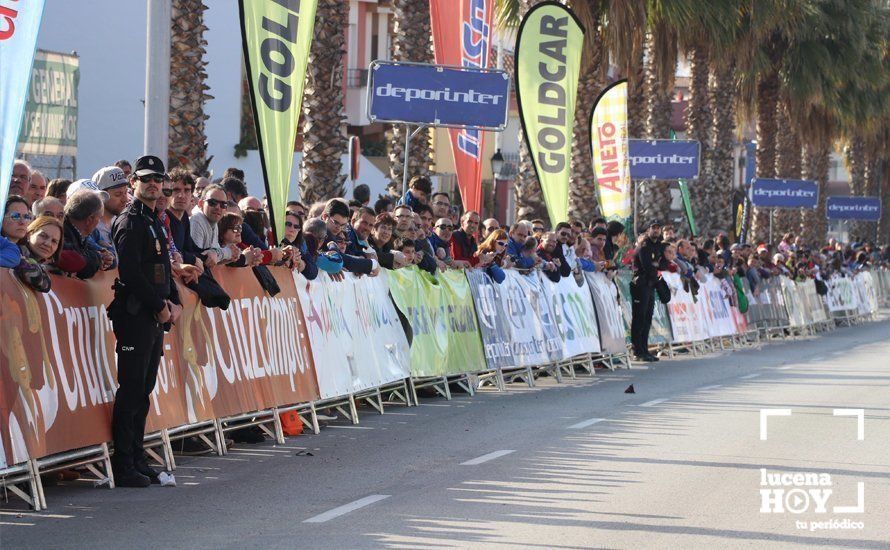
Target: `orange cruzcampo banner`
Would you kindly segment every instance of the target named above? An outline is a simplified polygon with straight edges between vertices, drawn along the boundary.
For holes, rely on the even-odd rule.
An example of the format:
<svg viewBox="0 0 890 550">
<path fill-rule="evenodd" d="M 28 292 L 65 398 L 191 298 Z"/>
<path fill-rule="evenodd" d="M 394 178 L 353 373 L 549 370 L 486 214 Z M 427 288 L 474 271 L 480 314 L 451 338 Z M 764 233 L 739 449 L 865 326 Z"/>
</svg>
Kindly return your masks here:
<svg viewBox="0 0 890 550">
<path fill-rule="evenodd" d="M 105 309 L 113 296 L 111 288 L 115 272 L 103 272 L 87 282 L 54 275 L 50 293 L 35 293 L 20 283 L 10 270 L 0 270 L 0 440 L 5 462 L 9 464 L 108 441 L 116 380 L 115 338 Z M 318 398 L 315 370 L 292 275 L 282 267 L 270 269 L 282 291 L 274 297 L 267 296 L 249 268 L 218 268 L 214 274 L 233 299 L 228 311 L 204 308 L 190 290 L 179 286 L 184 308 L 180 321 L 167 336 L 148 418 L 147 432 L 280 405 L 312 401 Z"/>
<path fill-rule="evenodd" d="M 430 0 L 430 14 L 436 64 L 484 69 L 488 67 L 491 48 L 491 34 L 495 0 Z M 477 129 L 461 129 L 449 128 L 449 132 L 457 179 L 465 211 L 480 211 L 482 204 L 482 157 L 484 150 L 485 132 Z"/>
</svg>

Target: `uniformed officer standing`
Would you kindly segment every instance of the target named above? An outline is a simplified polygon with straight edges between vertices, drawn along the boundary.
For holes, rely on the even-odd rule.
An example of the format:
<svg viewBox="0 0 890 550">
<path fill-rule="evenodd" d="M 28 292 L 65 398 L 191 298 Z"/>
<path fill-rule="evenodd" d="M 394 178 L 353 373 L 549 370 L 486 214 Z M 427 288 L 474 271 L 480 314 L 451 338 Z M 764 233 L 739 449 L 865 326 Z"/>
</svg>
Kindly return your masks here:
<svg viewBox="0 0 890 550">
<path fill-rule="evenodd" d="M 158 157 L 144 155 L 135 161 L 130 179 L 134 190 L 134 200 L 112 223 L 111 233 L 119 258 L 119 278 L 115 283 L 115 297 L 108 309 L 116 339 L 118 387 L 114 404 L 112 428 L 115 449 L 112 461 L 116 485 L 127 487 L 147 487 L 152 482 L 157 483 L 159 473 L 148 465 L 143 448 L 143 441 L 150 394 L 155 386 L 160 359 L 163 353 L 164 332 L 176 321 L 181 311 L 179 296 L 171 275 L 171 264 L 163 226 L 154 211 L 166 177 L 164 165 Z"/>
<path fill-rule="evenodd" d="M 631 342 L 636 360 L 651 362 L 659 360 L 648 350 L 648 339 L 654 311 L 655 301 L 655 288 L 658 278 L 658 267 L 663 251 L 661 244 L 661 223 L 654 221 L 648 224 L 646 235 L 634 258 L 635 273 L 630 284 L 632 304 Z"/>
</svg>

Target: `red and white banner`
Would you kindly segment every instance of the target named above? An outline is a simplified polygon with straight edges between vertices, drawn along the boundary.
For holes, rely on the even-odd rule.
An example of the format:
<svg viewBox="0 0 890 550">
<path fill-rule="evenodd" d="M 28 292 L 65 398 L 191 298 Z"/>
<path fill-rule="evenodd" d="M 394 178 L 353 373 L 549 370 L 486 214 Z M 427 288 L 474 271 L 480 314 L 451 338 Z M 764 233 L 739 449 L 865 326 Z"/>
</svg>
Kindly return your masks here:
<svg viewBox="0 0 890 550">
<path fill-rule="evenodd" d="M 475 68 L 488 68 L 491 49 L 492 32 L 492 22 L 495 0 L 429 0 L 435 59 L 436 64 Z M 464 210 L 480 211 L 482 204 L 482 158 L 484 149 L 485 133 L 479 130 L 451 128 L 449 132 L 456 173 Z"/>
</svg>

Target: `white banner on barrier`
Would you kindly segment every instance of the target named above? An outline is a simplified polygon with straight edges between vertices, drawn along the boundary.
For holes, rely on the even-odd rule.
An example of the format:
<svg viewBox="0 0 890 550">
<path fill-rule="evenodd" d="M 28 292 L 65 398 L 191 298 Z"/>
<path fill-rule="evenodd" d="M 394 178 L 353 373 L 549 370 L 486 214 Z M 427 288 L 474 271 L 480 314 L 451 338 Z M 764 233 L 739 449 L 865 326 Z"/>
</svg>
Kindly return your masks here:
<svg viewBox="0 0 890 550">
<path fill-rule="evenodd" d="M 539 275 L 534 272 L 524 276 L 514 269 L 506 269 L 506 279 L 501 284 L 501 295 L 506 297 L 513 347 L 514 367 L 538 366 L 564 360 L 562 340 L 553 318 L 553 312 L 544 293 Z"/>
<path fill-rule="evenodd" d="M 692 294 L 684 289 L 680 275 L 675 273 L 662 272 L 662 276 L 667 283 L 672 295 L 667 307 L 671 322 L 673 343 L 681 343 L 705 340 L 710 336 L 706 323 L 702 297 L 702 288 L 699 289 L 699 295 L 695 301 Z"/>
<path fill-rule="evenodd" d="M 870 272 L 860 272 L 853 277 L 853 285 L 856 291 L 858 303 L 858 310 L 860 314 L 865 315 L 876 313 L 879 306 L 878 298 L 873 278 Z"/>
<path fill-rule="evenodd" d="M 730 293 L 735 291 L 728 279 L 719 279 L 709 273 L 699 290 L 699 305 L 703 311 L 709 336 L 714 337 L 730 336 L 736 333 L 736 325 L 732 311 Z"/>
<path fill-rule="evenodd" d="M 626 335 L 618 298 L 618 293 L 615 284 L 611 281 L 602 272 L 586 272 L 585 275 L 594 305 L 596 314 L 600 337 L 600 342 L 603 353 L 608 354 L 621 354 L 626 353 Z"/>
<path fill-rule="evenodd" d="M 582 284 L 578 284 L 573 276 L 562 277 L 557 284 L 539 274 L 545 294 L 550 302 L 556 324 L 563 341 L 563 351 L 566 359 L 590 353 L 601 353 L 598 328 L 590 290 L 585 279 L 581 278 Z"/>
<path fill-rule="evenodd" d="M 829 311 L 836 313 L 858 309 L 858 302 L 857 295 L 850 278 L 838 276 L 834 276 L 827 281 L 829 293 L 825 296 Z"/>
<path fill-rule="evenodd" d="M 391 383 L 409 377 L 409 346 L 397 313 L 391 300 L 385 273 L 382 269 L 378 277 L 356 277 L 348 273 L 343 281 L 332 281 L 326 273 L 320 272 L 316 279 L 310 282 L 294 271 L 295 282 L 302 307 L 315 363 L 321 399 L 337 397 Z"/>
</svg>

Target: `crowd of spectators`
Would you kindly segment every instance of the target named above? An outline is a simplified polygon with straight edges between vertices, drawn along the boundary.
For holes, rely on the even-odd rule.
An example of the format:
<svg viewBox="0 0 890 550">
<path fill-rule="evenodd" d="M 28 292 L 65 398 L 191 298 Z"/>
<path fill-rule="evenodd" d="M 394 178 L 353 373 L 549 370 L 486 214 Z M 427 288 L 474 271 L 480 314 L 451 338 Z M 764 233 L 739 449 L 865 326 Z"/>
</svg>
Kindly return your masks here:
<svg viewBox="0 0 890 550">
<path fill-rule="evenodd" d="M 551 280 L 599 270 L 611 275 L 622 269 L 634 270 L 634 256 L 648 232 L 631 241 L 623 224 L 598 218 L 587 224 L 580 221 L 559 222 L 551 229 L 543 219 L 520 220 L 507 227 L 494 217 L 483 220 L 477 211 L 460 212 L 446 192 L 434 192 L 429 177 L 412 177 L 408 191 L 398 200 L 381 197 L 372 205 L 368 186 L 357 185 L 351 201 L 338 198 L 310 205 L 295 201 L 287 203 L 283 234 L 274 242 L 266 201 L 249 195 L 242 170 L 229 168 L 215 181 L 177 167 L 165 177 L 156 213 L 166 229 L 174 276 L 201 292 L 214 287 L 208 267 L 255 268 L 286 265 L 313 281 L 321 271 L 341 280 L 346 272 L 374 277 L 384 268 L 392 270 L 414 265 L 433 276 L 446 269 L 483 269 L 497 282 L 504 281 L 504 269 L 539 270 Z M 3 267 L 14 268 L 21 281 L 39 291 L 49 291 L 49 272 L 86 279 L 117 266 L 117 258 L 109 233 L 112 221 L 132 199 L 131 164 L 124 160 L 98 170 L 92 178 L 73 181 L 58 179 L 50 181 L 20 159 L 14 166 L 0 240 Z M 834 273 L 851 274 L 875 264 L 888 264 L 888 251 L 867 243 L 809 243 L 789 232 L 777 243 L 733 243 L 724 232 L 710 239 L 681 236 L 669 223 L 660 228 L 658 270 L 678 273 L 686 287 L 694 293 L 707 273 L 737 282 L 744 278 L 756 296 L 765 279 L 781 276 L 822 281 Z"/>
</svg>

